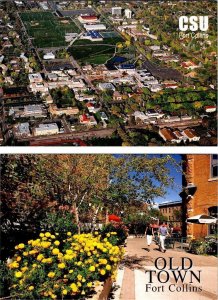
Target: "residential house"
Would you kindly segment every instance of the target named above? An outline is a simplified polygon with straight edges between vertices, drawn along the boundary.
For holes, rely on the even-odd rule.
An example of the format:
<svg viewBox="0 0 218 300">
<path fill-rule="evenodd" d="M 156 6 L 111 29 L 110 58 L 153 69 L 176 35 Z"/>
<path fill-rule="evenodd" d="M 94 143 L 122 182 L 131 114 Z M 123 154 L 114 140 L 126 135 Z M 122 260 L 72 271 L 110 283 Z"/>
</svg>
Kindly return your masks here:
<svg viewBox="0 0 218 300">
<path fill-rule="evenodd" d="M 116 101 L 121 101 L 122 99 L 122 95 L 117 91 L 116 90 L 113 94 L 113 100 Z"/>
<path fill-rule="evenodd" d="M 199 135 L 198 137 L 194 129 L 184 129 L 186 130 L 182 131 L 182 133 L 189 141 L 190 142 L 195 142 L 200 140 L 200 139 Z"/>
<path fill-rule="evenodd" d="M 97 121 L 95 120 L 94 116 L 90 116 L 89 114 L 84 114 L 80 116 L 79 119 L 81 124 L 84 124 L 89 126 L 93 126 L 97 125 Z"/>
<path fill-rule="evenodd" d="M 179 140 L 178 137 L 177 138 L 176 134 L 174 134 L 173 130 L 169 128 L 161 128 L 163 129 L 159 129 L 159 135 L 162 137 L 165 142 L 176 143 L 177 143 L 177 144 L 181 142 L 180 138 Z"/>
</svg>

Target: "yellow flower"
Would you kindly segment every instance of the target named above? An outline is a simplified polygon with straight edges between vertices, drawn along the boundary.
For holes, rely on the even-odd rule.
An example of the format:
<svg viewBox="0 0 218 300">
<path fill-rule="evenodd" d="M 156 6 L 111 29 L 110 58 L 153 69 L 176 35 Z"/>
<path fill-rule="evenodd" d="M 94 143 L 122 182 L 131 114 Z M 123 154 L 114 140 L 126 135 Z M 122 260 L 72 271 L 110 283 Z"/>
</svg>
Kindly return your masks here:
<svg viewBox="0 0 218 300">
<path fill-rule="evenodd" d="M 52 251 L 52 254 L 57 255 L 59 253 L 59 249 L 58 248 L 54 248 Z"/>
<path fill-rule="evenodd" d="M 78 280 L 77 285 L 79 287 L 83 286 L 82 285 Z"/>
<path fill-rule="evenodd" d="M 110 271 L 111 270 L 111 266 L 110 265 L 106 265 L 106 270 Z"/>
<path fill-rule="evenodd" d="M 55 235 L 51 235 L 51 239 L 55 239 Z"/>
<path fill-rule="evenodd" d="M 45 248 L 49 248 L 51 244 L 51 242 L 49 242 L 43 241 L 41 244 L 42 247 Z"/>
<path fill-rule="evenodd" d="M 67 249 L 66 252 L 69 256 L 70 255 L 74 253 L 73 252 L 71 249 Z"/>
<path fill-rule="evenodd" d="M 80 273 L 78 276 L 77 274 L 77 278 L 80 282 L 81 281 L 83 277 L 82 276 Z"/>
<path fill-rule="evenodd" d="M 28 252 L 24 251 L 26 252 L 23 252 L 23 256 L 28 256 Z"/>
<path fill-rule="evenodd" d="M 16 272 L 15 273 L 15 277 L 17 278 L 21 278 L 23 276 L 22 272 L 18 271 Z"/>
<path fill-rule="evenodd" d="M 34 289 L 34 286 L 29 286 L 28 290 L 31 291 Z"/>
<path fill-rule="evenodd" d="M 59 286 L 60 285 L 56 284 L 55 283 L 54 288 L 58 288 Z"/>
<path fill-rule="evenodd" d="M 48 232 L 46 232 L 45 235 L 45 237 L 50 237 L 52 235 Z"/>
<path fill-rule="evenodd" d="M 95 271 L 95 267 L 94 266 L 90 266 L 89 269 L 89 271 L 94 272 Z"/>
<path fill-rule="evenodd" d="M 37 267 L 37 264 L 33 264 L 32 267 L 35 268 Z"/>
<path fill-rule="evenodd" d="M 57 297 L 55 294 L 51 294 L 51 298 L 54 299 L 58 298 Z"/>
<path fill-rule="evenodd" d="M 39 235 L 40 237 L 44 237 L 44 233 L 40 233 Z"/>
<path fill-rule="evenodd" d="M 53 272 L 49 272 L 48 275 L 49 278 L 53 278 L 55 275 L 55 273 Z"/>
<path fill-rule="evenodd" d="M 73 234 L 71 232 L 67 232 L 67 235 L 70 236 Z"/>
<path fill-rule="evenodd" d="M 18 249 L 22 249 L 26 246 L 22 243 L 18 245 Z"/>
<path fill-rule="evenodd" d="M 64 263 L 60 263 L 59 265 L 58 263 L 58 268 L 62 269 L 65 268 L 65 264 Z"/>
<path fill-rule="evenodd" d="M 9 265 L 10 268 L 18 268 L 19 266 L 18 262 L 15 261 L 10 264 Z"/>
<path fill-rule="evenodd" d="M 44 257 L 44 255 L 43 254 L 39 254 L 36 259 L 39 261 L 41 261 Z"/>
<path fill-rule="evenodd" d="M 73 282 L 70 286 L 72 290 L 72 291 L 76 293 L 78 290 L 77 285 L 74 283 Z"/>
<path fill-rule="evenodd" d="M 88 282 L 87 285 L 87 287 L 92 287 L 92 282 Z"/>
<path fill-rule="evenodd" d="M 65 288 L 62 292 L 63 295 L 67 295 L 68 292 Z"/>
<path fill-rule="evenodd" d="M 24 266 L 26 267 L 22 267 L 21 269 L 23 273 L 24 272 L 28 270 L 28 267 Z"/>
<path fill-rule="evenodd" d="M 16 259 L 17 263 L 18 262 L 22 259 L 21 258 L 19 255 Z"/>
<path fill-rule="evenodd" d="M 70 275 L 72 272 L 73 274 L 73 270 L 69 270 Z"/>
<path fill-rule="evenodd" d="M 57 240 L 53 243 L 57 246 L 61 245 L 59 244 L 61 243 Z"/>
<path fill-rule="evenodd" d="M 103 269 L 101 269 L 100 272 L 101 275 L 105 275 L 106 273 L 107 272 Z"/>
</svg>

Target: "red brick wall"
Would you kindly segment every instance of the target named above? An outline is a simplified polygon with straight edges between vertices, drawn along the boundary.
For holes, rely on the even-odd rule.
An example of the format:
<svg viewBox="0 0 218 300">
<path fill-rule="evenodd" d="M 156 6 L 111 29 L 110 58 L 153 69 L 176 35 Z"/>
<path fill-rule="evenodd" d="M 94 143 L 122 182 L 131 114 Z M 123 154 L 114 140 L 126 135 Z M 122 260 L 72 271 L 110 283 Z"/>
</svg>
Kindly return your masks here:
<svg viewBox="0 0 218 300">
<path fill-rule="evenodd" d="M 188 159 L 193 162 L 192 173 L 191 177 L 194 183 L 197 187 L 196 193 L 194 195 L 193 199 L 190 200 L 189 203 L 188 217 L 201 214 L 209 214 L 208 209 L 210 207 L 218 205 L 217 197 L 218 183 L 218 178 L 214 179 L 211 178 L 210 161 L 211 158 L 210 155 L 186 155 Z M 205 225 L 197 224 L 188 225 L 187 235 L 192 235 L 196 238 L 203 237 L 208 234 L 208 225 L 204 224 Z"/>
</svg>

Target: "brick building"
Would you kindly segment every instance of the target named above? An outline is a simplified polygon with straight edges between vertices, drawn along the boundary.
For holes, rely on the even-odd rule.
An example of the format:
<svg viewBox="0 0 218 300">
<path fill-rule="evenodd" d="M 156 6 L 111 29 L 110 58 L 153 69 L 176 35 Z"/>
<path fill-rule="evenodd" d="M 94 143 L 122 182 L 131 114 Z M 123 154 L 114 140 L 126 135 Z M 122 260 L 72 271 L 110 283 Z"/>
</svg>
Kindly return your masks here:
<svg viewBox="0 0 218 300">
<path fill-rule="evenodd" d="M 171 202 L 167 202 L 159 204 L 159 209 L 163 216 L 165 216 L 167 219 L 167 223 L 170 224 L 174 227 L 180 227 L 181 225 L 182 206 L 182 201 L 175 201 Z"/>
<path fill-rule="evenodd" d="M 184 173 L 182 182 L 183 186 L 183 190 L 180 194 L 182 201 L 183 224 L 182 229 L 183 236 L 189 235 L 195 238 L 205 237 L 206 236 L 217 232 L 217 225 L 195 224 L 188 224 L 184 221 L 189 217 L 202 214 L 210 215 L 216 217 L 217 217 L 218 200 L 218 196 L 217 192 L 218 188 L 218 155 L 211 155 L 204 154 L 200 155 L 183 155 L 183 171 Z"/>
</svg>

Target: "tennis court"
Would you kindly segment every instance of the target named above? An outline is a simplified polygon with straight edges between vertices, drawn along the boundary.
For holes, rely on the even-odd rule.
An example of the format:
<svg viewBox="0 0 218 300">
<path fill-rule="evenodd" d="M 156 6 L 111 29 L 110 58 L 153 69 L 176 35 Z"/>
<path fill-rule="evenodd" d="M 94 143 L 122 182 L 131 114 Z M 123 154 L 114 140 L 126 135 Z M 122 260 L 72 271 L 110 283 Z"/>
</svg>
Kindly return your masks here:
<svg viewBox="0 0 218 300">
<path fill-rule="evenodd" d="M 120 36 L 117 32 L 113 31 L 109 32 L 101 32 L 101 34 L 103 37 L 104 38 L 111 38 L 120 37 Z"/>
</svg>

